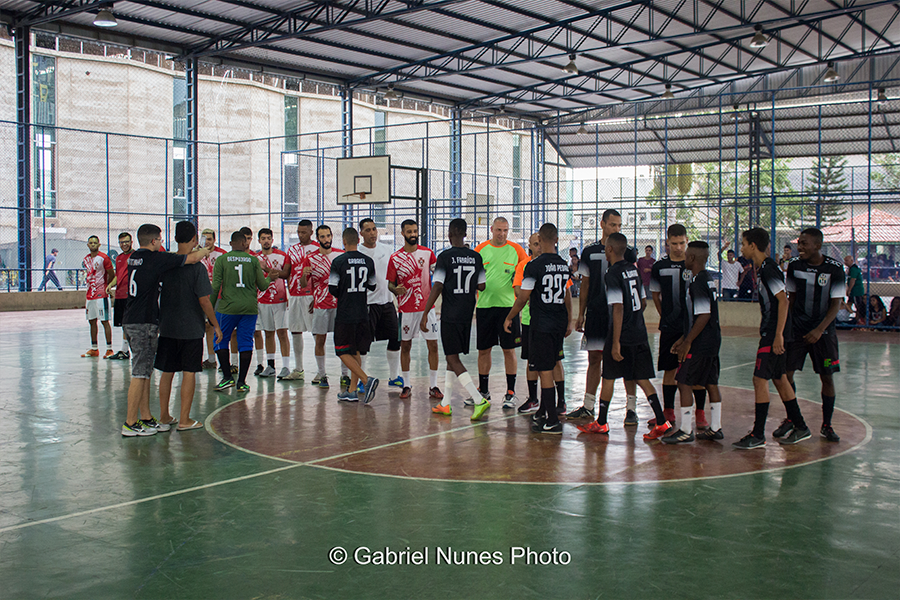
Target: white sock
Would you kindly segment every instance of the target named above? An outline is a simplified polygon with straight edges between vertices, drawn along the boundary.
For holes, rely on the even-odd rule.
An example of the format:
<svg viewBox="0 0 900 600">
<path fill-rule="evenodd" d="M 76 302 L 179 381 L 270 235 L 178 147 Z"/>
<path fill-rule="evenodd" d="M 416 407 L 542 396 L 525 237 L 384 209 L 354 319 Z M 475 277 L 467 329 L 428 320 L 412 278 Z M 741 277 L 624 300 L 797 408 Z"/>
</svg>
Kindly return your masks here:
<svg viewBox="0 0 900 600">
<path fill-rule="evenodd" d="M 231 357 L 230 364 L 234 366 L 240 365 L 239 364 L 239 354 L 237 353 L 231 353 Z"/>
<path fill-rule="evenodd" d="M 626 410 L 636 411 L 636 407 L 637 397 L 636 395 L 626 395 Z"/>
<path fill-rule="evenodd" d="M 92 343 L 91 349 L 96 350 L 98 350 L 99 346 L 98 343 Z"/>
<path fill-rule="evenodd" d="M 403 371 L 402 374 L 403 379 L 405 388 L 406 387 L 411 387 L 411 380 L 410 371 Z"/>
<path fill-rule="evenodd" d="M 299 371 L 303 371 L 303 353 L 304 343 L 302 333 L 292 333 L 294 355 L 295 369 Z"/>
<path fill-rule="evenodd" d="M 677 424 L 677 429 L 679 429 L 685 433 L 691 433 L 693 430 L 693 405 L 685 407 L 681 407 L 679 412 L 681 423 Z"/>
<path fill-rule="evenodd" d="M 441 402 L 441 406 L 445 406 L 449 405 L 452 392 L 453 384 L 455 378 L 456 380 L 456 375 L 452 370 L 448 369 L 445 373 L 444 393 L 444 397 Z"/>
<path fill-rule="evenodd" d="M 214 361 L 216 360 L 216 356 L 215 352 L 213 352 L 208 355 L 208 360 L 210 361 Z M 123 343 L 123 348 L 126 347 L 126 343 Z"/>
<path fill-rule="evenodd" d="M 473 382 L 471 376 L 467 371 L 457 376 L 457 379 L 467 391 L 469 396 L 479 405 L 484 399 Z"/>
<path fill-rule="evenodd" d="M 320 356 L 316 356 L 317 371 L 317 375 L 325 375 L 325 356 Z"/>
<path fill-rule="evenodd" d="M 363 370 L 365 370 L 367 355 L 360 355 L 360 365 Z"/>
<path fill-rule="evenodd" d="M 129 347 L 127 338 L 123 338 L 121 346 L 121 351 L 123 352 L 127 352 L 129 351 Z M 210 359 L 214 359 L 214 353 L 210 355 Z"/>
<path fill-rule="evenodd" d="M 341 372 L 342 376 L 349 376 L 349 368 L 342 361 L 341 366 Z"/>
<path fill-rule="evenodd" d="M 282 359 L 282 367 L 288 369 L 289 369 L 290 361 L 290 357 L 288 356 L 283 356 Z"/>
<path fill-rule="evenodd" d="M 708 404 L 708 408 L 710 419 L 710 424 L 712 431 L 717 431 L 721 429 L 721 402 L 711 402 Z"/>
<path fill-rule="evenodd" d="M 257 348 L 256 349 L 255 353 L 257 360 L 257 364 L 261 366 L 264 365 L 265 360 L 264 357 L 265 354 L 263 349 Z"/>
<path fill-rule="evenodd" d="M 387 351 L 387 358 L 389 370 L 389 375 L 390 379 L 395 379 L 398 377 L 400 369 L 400 351 L 399 350 L 395 351 Z"/>
<path fill-rule="evenodd" d="M 438 370 L 429 370 L 429 389 L 432 388 L 437 387 L 438 374 Z"/>
<path fill-rule="evenodd" d="M 584 395 L 583 404 L 584 408 L 590 410 L 594 410 L 595 400 L 595 395 L 586 393 Z"/>
</svg>

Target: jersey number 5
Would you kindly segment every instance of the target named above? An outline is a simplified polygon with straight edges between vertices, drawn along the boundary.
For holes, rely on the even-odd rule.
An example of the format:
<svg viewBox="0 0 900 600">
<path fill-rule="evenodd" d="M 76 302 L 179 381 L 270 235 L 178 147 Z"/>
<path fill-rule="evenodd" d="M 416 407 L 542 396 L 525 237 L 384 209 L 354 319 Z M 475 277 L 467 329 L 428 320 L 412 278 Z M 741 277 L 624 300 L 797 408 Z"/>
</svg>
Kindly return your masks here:
<svg viewBox="0 0 900 600">
<path fill-rule="evenodd" d="M 632 279 L 628 280 L 629 286 L 632 302 L 632 309 L 635 311 L 639 311 L 641 308 L 641 296 L 637 286 L 637 281 Z"/>
</svg>

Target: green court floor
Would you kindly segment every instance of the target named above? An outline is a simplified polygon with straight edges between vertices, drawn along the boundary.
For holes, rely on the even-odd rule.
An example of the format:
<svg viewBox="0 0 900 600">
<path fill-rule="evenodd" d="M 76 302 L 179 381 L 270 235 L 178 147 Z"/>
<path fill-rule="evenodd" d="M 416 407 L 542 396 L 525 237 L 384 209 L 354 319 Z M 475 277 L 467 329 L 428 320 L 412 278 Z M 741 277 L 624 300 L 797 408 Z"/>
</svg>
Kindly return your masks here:
<svg viewBox="0 0 900 600">
<path fill-rule="evenodd" d="M 838 406 L 871 425 L 871 435 L 849 453 L 783 470 L 775 463 L 759 472 L 730 477 L 661 482 L 541 485 L 400 478 L 335 470 L 261 456 L 222 443 L 204 430 L 125 440 L 118 434 L 125 414 L 128 363 L 79 358 L 89 341 L 82 311 L 0 314 L 2 392 L 0 396 L 0 598 L 531 598 L 897 598 L 900 577 L 900 334 L 850 333 L 841 335 L 842 371 L 837 377 Z M 293 419 L 273 419 L 264 426 L 273 430 L 298 427 L 298 421 L 332 416 L 344 407 L 305 384 L 254 379 L 248 396 L 296 406 Z M 383 390 L 365 419 L 321 420 L 356 442 L 365 438 L 367 422 L 385 423 L 430 410 L 427 398 L 396 399 Z M 752 403 L 750 379 L 757 341 L 750 332 L 732 332 L 723 342 L 721 385 L 749 390 L 740 402 Z M 192 415 L 202 421 L 238 396 L 213 393 L 214 373 L 202 373 Z M 565 343 L 569 405 L 580 402 L 586 360 L 574 336 Z M 429 564 L 357 564 L 378 559 L 385 549 L 425 553 Z M 811 369 L 797 376 L 798 396 L 817 402 L 819 384 Z M 427 377 L 424 343 L 414 342 L 414 377 Z M 369 370 L 386 376 L 383 342 L 374 347 Z M 580 438 L 564 435 L 564 461 L 577 461 Z M 426 459 L 439 465 L 455 448 L 447 443 Z M 527 548 L 538 562 L 556 550 L 557 564 L 527 564 Z M 784 413 L 774 402 L 767 431 L 774 429 Z M 471 564 L 434 564 L 440 554 Z M 518 434 L 505 443 L 546 443 Z M 514 448 L 495 443 L 490 452 L 509 453 Z M 500 410 L 491 410 L 488 422 L 505 418 Z M 817 432 L 820 415 L 805 415 Z M 766 447 L 764 457 L 777 457 L 778 447 Z M 329 371 L 337 375 L 337 360 L 329 355 Z M 487 552 L 487 564 L 479 564 L 475 552 Z M 344 564 L 334 564 L 342 551 L 350 553 Z M 525 395 L 524 377 L 520 371 L 519 393 Z M 314 434 L 297 444 L 317 444 Z M 307 370 L 314 365 L 308 341 Z M 731 429 L 728 442 L 745 433 Z"/>
</svg>

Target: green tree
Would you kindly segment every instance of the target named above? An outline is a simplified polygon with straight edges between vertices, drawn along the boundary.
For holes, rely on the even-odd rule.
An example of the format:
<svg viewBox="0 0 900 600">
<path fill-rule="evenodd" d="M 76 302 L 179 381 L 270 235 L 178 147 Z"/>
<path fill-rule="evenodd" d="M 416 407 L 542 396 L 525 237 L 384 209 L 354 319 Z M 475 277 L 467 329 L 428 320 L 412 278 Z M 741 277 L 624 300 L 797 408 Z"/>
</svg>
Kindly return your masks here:
<svg viewBox="0 0 900 600">
<path fill-rule="evenodd" d="M 900 191 L 900 154 L 894 153 L 886 153 L 888 154 L 873 155 L 873 161 L 877 167 L 872 169 L 871 175 L 871 179 L 881 190 L 891 190 Z"/>
<path fill-rule="evenodd" d="M 826 226 L 841 220 L 843 211 L 842 204 L 842 196 L 849 187 L 846 181 L 845 169 L 847 162 L 846 156 L 828 156 L 814 162 L 812 169 L 808 171 L 805 186 L 805 192 L 811 196 L 813 200 L 809 205 L 814 215 L 818 215 L 818 219 L 821 226 Z"/>
</svg>

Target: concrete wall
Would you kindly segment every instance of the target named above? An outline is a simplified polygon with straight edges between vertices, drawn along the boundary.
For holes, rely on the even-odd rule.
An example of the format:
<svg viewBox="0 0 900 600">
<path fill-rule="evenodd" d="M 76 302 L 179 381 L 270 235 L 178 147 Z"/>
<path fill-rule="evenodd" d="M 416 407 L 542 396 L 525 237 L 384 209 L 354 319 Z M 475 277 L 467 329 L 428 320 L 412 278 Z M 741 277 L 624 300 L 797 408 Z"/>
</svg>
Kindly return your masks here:
<svg viewBox="0 0 900 600">
<path fill-rule="evenodd" d="M 7 293 L 0 294 L 0 312 L 67 309 L 84 308 L 86 303 L 86 298 L 84 290 L 67 290 L 65 291 Z"/>
</svg>

